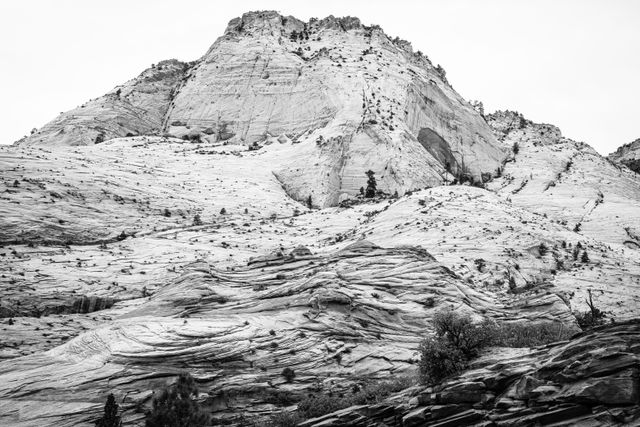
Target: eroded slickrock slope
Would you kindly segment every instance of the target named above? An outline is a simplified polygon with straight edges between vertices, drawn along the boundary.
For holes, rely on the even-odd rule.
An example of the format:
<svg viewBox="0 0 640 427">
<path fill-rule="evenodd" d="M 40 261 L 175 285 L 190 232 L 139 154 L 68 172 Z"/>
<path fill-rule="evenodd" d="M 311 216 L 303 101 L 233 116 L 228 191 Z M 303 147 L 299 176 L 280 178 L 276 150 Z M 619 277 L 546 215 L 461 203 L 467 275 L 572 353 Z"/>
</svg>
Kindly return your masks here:
<svg viewBox="0 0 640 427">
<path fill-rule="evenodd" d="M 281 164 L 274 172 L 292 198 L 305 202 L 310 195 L 315 206 L 334 205 L 345 198 L 357 195 L 361 186 L 361 171 L 371 169 L 378 173 L 379 188 L 389 194 L 438 185 L 455 173 L 468 174 L 478 181 L 487 180 L 506 154 L 483 119 L 447 82 L 444 71 L 420 53 L 414 53 L 409 42 L 389 38 L 378 26 L 363 26 L 357 18 L 329 18 L 304 22 L 272 12 L 251 12 L 230 22 L 228 28 L 203 57 L 191 64 L 165 60 L 135 79 L 105 95 L 61 116 L 19 143 L 23 145 L 84 145 L 129 135 L 170 135 L 213 142 L 253 145 L 276 139 L 280 141 L 311 141 L 293 162 Z"/>
<path fill-rule="evenodd" d="M 73 146 L 97 144 L 112 138 L 137 135 L 161 135 L 166 114 L 172 100 L 190 65 L 176 60 L 165 60 L 146 70 L 137 77 L 115 88 L 104 96 L 91 100 L 72 110 L 61 114 L 55 119 L 16 143 L 23 145 L 37 145 L 48 146 L 69 145 Z"/>
<path fill-rule="evenodd" d="M 307 425 L 422 425 L 573 423 L 623 423 L 638 417 L 638 325 L 632 321 L 640 307 L 640 176 L 598 155 L 587 145 L 564 138 L 555 126 L 535 124 L 510 111 L 481 116 L 451 88 L 442 69 L 402 40 L 391 39 L 376 26 L 366 27 L 354 18 L 329 18 L 304 22 L 272 12 L 252 12 L 234 20 L 203 57 L 192 63 L 164 61 L 108 94 L 64 114 L 15 146 L 0 148 L 0 425 L 88 426 L 102 413 L 106 394 L 114 392 L 127 425 L 141 425 L 153 393 L 187 370 L 197 379 L 202 403 L 218 423 L 245 425 L 292 406 L 309 393 L 344 393 L 372 381 L 416 374 L 418 342 L 432 332 L 431 319 L 442 308 L 503 322 L 550 322 L 578 332 L 574 313 L 585 310 L 588 291 L 613 325 L 574 337 L 571 341 L 537 349 L 492 349 L 464 374 L 432 388 L 416 386 L 375 407 L 350 408 Z M 384 193 L 368 200 L 358 195 L 370 168 Z M 281 375 L 286 366 L 296 371 L 291 383 Z"/>
<path fill-rule="evenodd" d="M 274 176 L 262 166 L 292 161 L 305 143 L 274 143 L 255 150 L 153 137 L 131 137 L 92 146 L 51 149 L 21 146 L 2 149 L 6 175 L 3 207 L 8 227 L 4 228 L 1 271 L 3 358 L 0 368 L 3 423 L 11 425 L 82 425 L 101 413 L 105 393 L 114 392 L 125 410 L 125 420 L 135 423 L 153 391 L 185 369 L 196 377 L 217 419 L 238 420 L 239 414 L 264 417 L 279 406 L 278 396 L 300 396 L 309 391 L 345 390 L 352 384 L 416 371 L 416 345 L 429 329 L 432 314 L 446 307 L 505 321 L 555 321 L 576 328 L 571 309 L 583 309 L 586 289 L 602 289 L 598 305 L 619 320 L 635 316 L 640 298 L 640 264 L 637 251 L 575 232 L 571 227 L 518 206 L 498 194 L 470 186 L 440 186 L 407 196 L 314 211 L 288 197 Z M 289 385 L 280 374 L 285 365 L 295 368 L 296 380 Z M 590 254 L 587 265 L 572 256 L 578 245 Z M 540 245 L 545 244 L 550 250 L 541 256 Z"/>
</svg>

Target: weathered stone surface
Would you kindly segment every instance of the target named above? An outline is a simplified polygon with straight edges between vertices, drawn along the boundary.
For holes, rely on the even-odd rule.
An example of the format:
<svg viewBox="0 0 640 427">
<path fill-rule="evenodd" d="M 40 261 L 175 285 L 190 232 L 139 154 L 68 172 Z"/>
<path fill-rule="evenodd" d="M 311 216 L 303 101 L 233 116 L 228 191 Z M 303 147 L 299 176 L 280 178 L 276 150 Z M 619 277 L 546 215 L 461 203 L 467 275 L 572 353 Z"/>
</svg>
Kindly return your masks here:
<svg viewBox="0 0 640 427">
<path fill-rule="evenodd" d="M 612 161 L 625 166 L 637 173 L 640 173 L 640 139 L 636 139 L 636 140 L 630 143 L 624 145 L 620 147 L 613 153 L 609 154 L 608 158 Z"/>
<path fill-rule="evenodd" d="M 586 291 L 592 289 L 598 307 L 617 322 L 547 347 L 493 349 L 472 362 L 468 372 L 429 388 L 417 385 L 375 404 L 353 407 L 309 421 L 305 425 L 366 426 L 437 423 L 444 425 L 610 424 L 637 422 L 637 374 L 640 343 L 637 323 L 624 321 L 637 316 L 640 305 L 639 175 L 611 164 L 586 145 L 563 138 L 555 126 L 534 124 L 513 112 L 481 116 L 450 87 L 443 72 L 400 40 L 391 40 L 377 27 L 365 27 L 355 18 L 329 18 L 307 22 L 262 11 L 233 20 L 224 35 L 196 63 L 163 62 L 110 93 L 56 119 L 14 147 L 0 147 L 0 425 L 71 426 L 93 424 L 111 391 L 120 403 L 126 425 L 141 425 L 153 393 L 186 369 L 197 379 L 204 405 L 213 413 L 214 424 L 245 425 L 295 404 L 310 393 L 348 393 L 371 382 L 407 375 L 416 378 L 417 344 L 431 329 L 432 314 L 444 308 L 505 322 L 554 322 L 566 331 L 578 331 L 572 310 L 583 309 Z M 358 197 L 368 169 L 374 170 L 380 189 L 397 196 Z M 486 188 L 450 184 L 454 178 L 482 180 Z M 292 383 L 282 377 L 283 366 L 296 370 Z M 503 159 L 517 141 L 519 152 Z"/>
<path fill-rule="evenodd" d="M 24 145 L 86 145 L 128 135 L 161 135 L 165 133 L 197 141 L 244 144 L 248 145 L 286 141 L 299 142 L 296 160 L 272 169 L 290 196 L 303 202 L 311 196 L 315 206 L 329 206 L 359 194 L 361 174 L 370 169 L 378 174 L 378 188 L 390 194 L 434 186 L 453 179 L 453 174 L 469 176 L 480 182 L 483 173 L 491 175 L 506 155 L 484 120 L 447 82 L 441 69 L 433 66 L 428 58 L 413 52 L 409 44 L 392 40 L 378 27 L 365 27 L 356 20 L 345 23 L 344 18 L 326 19 L 307 23 L 269 11 L 248 13 L 230 22 L 225 34 L 217 40 L 203 57 L 191 64 L 165 60 L 138 77 L 104 96 L 62 115 L 19 144 Z M 303 38 L 292 36 L 304 32 Z"/>
<path fill-rule="evenodd" d="M 115 88 L 104 96 L 89 101 L 80 106 L 61 115 L 34 133 L 17 143 L 21 145 L 49 146 L 66 145 L 76 146 L 98 144 L 113 138 L 140 135 L 161 135 L 169 107 L 183 79 L 187 76 L 188 64 L 175 60 L 165 60 L 146 70 L 137 77 Z"/>
<path fill-rule="evenodd" d="M 496 392 L 504 395 L 496 400 L 486 399 L 469 410 L 469 404 L 433 405 L 433 399 L 418 399 L 418 407 L 403 410 L 400 405 L 395 408 L 410 425 L 446 426 L 483 424 L 510 427 L 526 425 L 547 425 L 559 423 L 563 425 L 595 425 L 638 422 L 640 418 L 638 391 L 638 373 L 636 368 L 626 369 L 617 364 L 615 354 L 610 353 L 603 360 L 599 355 L 611 339 L 624 343 L 628 349 L 640 340 L 640 321 L 632 321 L 621 324 L 603 327 L 575 337 L 567 343 L 550 345 L 530 352 L 530 358 L 518 357 L 496 363 L 487 358 L 485 364 L 448 380 L 435 388 L 442 390 L 435 394 L 440 397 L 446 391 L 457 391 L 461 396 L 474 394 L 483 389 L 478 380 L 486 381 L 500 374 L 502 365 L 506 363 L 522 367 L 523 373 Z M 589 371 L 580 370 L 577 377 L 557 377 L 553 383 L 535 386 L 547 381 L 548 373 L 544 361 L 554 359 L 556 366 L 574 367 L 576 359 L 588 364 L 597 361 L 602 365 L 611 362 L 610 369 L 602 370 L 599 376 L 593 377 Z M 376 425 L 378 418 L 370 417 L 366 425 Z M 388 424 L 400 426 L 399 421 Z M 640 356 L 640 351 L 636 350 L 635 357 Z M 432 390 L 426 391 L 422 394 L 430 394 Z"/>
</svg>

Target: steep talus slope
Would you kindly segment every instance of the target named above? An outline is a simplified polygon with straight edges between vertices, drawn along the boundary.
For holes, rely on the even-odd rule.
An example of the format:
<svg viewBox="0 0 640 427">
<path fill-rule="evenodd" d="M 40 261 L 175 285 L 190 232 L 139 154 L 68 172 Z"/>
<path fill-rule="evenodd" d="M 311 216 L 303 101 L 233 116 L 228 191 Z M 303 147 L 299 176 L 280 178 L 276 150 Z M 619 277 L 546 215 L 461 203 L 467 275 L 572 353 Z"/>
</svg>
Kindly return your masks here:
<svg viewBox="0 0 640 427">
<path fill-rule="evenodd" d="M 305 427 L 318 426 L 372 426 L 383 425 L 408 427 L 426 425 L 434 426 L 483 425 L 505 426 L 544 425 L 636 425 L 640 419 L 640 399 L 638 377 L 638 365 L 640 361 L 640 324 L 635 321 L 616 325 L 606 326 L 574 337 L 569 341 L 507 356 L 500 355 L 498 350 L 476 361 L 474 369 L 434 387 L 412 388 L 377 405 L 352 407 L 300 424 Z"/>
<path fill-rule="evenodd" d="M 636 140 L 630 143 L 624 145 L 620 147 L 613 153 L 609 154 L 608 158 L 615 162 L 626 166 L 630 169 L 637 173 L 640 173 L 640 139 L 636 139 Z"/>
<path fill-rule="evenodd" d="M 163 123 L 171 100 L 185 77 L 189 64 L 174 60 L 165 60 L 146 70 L 137 77 L 115 88 L 104 96 L 91 100 L 72 110 L 62 113 L 58 117 L 30 135 L 20 140 L 16 144 L 25 145 L 51 146 L 68 145 L 75 146 L 96 144 L 114 138 L 132 135 L 158 135 L 162 133 Z"/>
</svg>

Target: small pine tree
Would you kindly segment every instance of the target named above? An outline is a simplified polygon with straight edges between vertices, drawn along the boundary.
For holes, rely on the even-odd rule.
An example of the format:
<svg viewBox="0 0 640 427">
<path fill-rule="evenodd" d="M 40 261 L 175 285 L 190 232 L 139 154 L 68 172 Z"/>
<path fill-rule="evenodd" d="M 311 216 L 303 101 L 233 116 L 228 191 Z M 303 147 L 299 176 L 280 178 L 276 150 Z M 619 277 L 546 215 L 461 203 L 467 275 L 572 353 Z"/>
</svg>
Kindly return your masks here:
<svg viewBox="0 0 640 427">
<path fill-rule="evenodd" d="M 221 216 L 222 215 L 226 215 L 227 211 L 226 212 L 226 208 L 223 207 L 220 211 Z"/>
<path fill-rule="evenodd" d="M 541 243 L 539 246 L 539 252 L 540 256 L 545 256 L 548 252 L 548 248 L 545 243 Z"/>
<path fill-rule="evenodd" d="M 576 261 L 578 259 L 579 249 L 577 245 L 573 250 L 572 253 L 573 260 Z"/>
<path fill-rule="evenodd" d="M 118 406 L 116 402 L 113 394 L 109 394 L 106 403 L 104 407 L 104 415 L 100 419 L 96 421 L 95 425 L 98 427 L 119 427 L 122 425 L 120 416 L 117 415 L 118 411 Z"/>
<path fill-rule="evenodd" d="M 585 250 L 582 255 L 581 258 L 581 262 L 584 263 L 589 263 L 590 260 L 586 250 Z"/>
<path fill-rule="evenodd" d="M 376 180 L 374 176 L 375 173 L 371 170 L 369 170 L 365 173 L 368 177 L 367 183 L 367 187 L 365 193 L 365 197 L 367 198 L 371 198 L 375 197 L 377 186 Z"/>
<path fill-rule="evenodd" d="M 198 397 L 198 390 L 195 384 L 195 380 L 188 374 L 181 374 L 175 384 L 161 391 L 158 397 L 153 399 L 153 409 L 146 413 L 145 426 L 149 427 L 184 426 L 195 427 L 208 426 L 210 421 L 209 415 L 205 413 L 194 398 Z"/>
<path fill-rule="evenodd" d="M 307 206 L 310 210 L 311 209 L 313 208 L 312 197 L 313 196 L 309 195 L 307 201 Z"/>
<path fill-rule="evenodd" d="M 203 224 L 201 218 L 199 214 L 196 214 L 193 219 L 193 225 L 195 226 L 199 226 Z"/>
<path fill-rule="evenodd" d="M 513 147 L 512 145 L 512 149 L 513 153 L 517 155 L 519 152 L 519 146 L 518 142 L 514 142 Z"/>
<path fill-rule="evenodd" d="M 281 375 L 285 378 L 286 382 L 290 383 L 293 382 L 294 379 L 296 375 L 294 370 L 288 367 L 285 367 L 281 373 Z"/>
</svg>

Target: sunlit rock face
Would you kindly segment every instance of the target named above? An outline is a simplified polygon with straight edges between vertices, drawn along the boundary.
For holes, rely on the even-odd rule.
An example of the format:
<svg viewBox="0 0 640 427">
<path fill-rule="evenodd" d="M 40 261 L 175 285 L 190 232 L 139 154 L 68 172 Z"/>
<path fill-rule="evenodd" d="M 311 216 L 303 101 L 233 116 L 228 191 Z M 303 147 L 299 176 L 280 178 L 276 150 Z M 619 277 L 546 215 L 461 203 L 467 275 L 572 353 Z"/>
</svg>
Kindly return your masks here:
<svg viewBox="0 0 640 427">
<path fill-rule="evenodd" d="M 608 158 L 614 162 L 621 164 L 627 167 L 640 175 L 640 139 L 636 139 L 636 140 L 630 143 L 624 145 L 620 147 L 613 153 L 609 154 Z"/>
<path fill-rule="evenodd" d="M 166 133 L 181 137 L 248 145 L 276 141 L 291 141 L 308 145 L 292 163 L 273 170 L 291 196 L 299 200 L 312 199 L 315 206 L 333 205 L 360 192 L 362 173 L 370 169 L 378 174 L 379 189 L 390 194 L 437 185 L 452 180 L 454 175 L 466 175 L 479 182 L 493 174 L 506 154 L 481 116 L 452 89 L 441 67 L 434 67 L 425 55 L 413 52 L 409 43 L 388 37 L 378 26 L 363 26 L 357 18 L 328 18 L 304 22 L 272 12 L 252 12 L 231 21 L 224 35 L 217 40 L 205 55 L 193 64 L 165 61 L 108 94 L 60 116 L 20 143 L 47 145 L 55 144 L 86 145 L 128 135 L 159 135 Z"/>
<path fill-rule="evenodd" d="M 559 129 L 553 125 L 533 123 L 515 112 L 497 112 L 486 117 L 497 136 L 512 153 L 503 166 L 500 177 L 489 183 L 488 188 L 509 198 L 513 203 L 561 222 L 579 233 L 608 243 L 623 243 L 632 248 L 640 248 L 640 176 L 627 168 L 622 168 L 600 155 L 589 145 L 563 137 Z"/>
<path fill-rule="evenodd" d="M 189 65 L 176 60 L 165 60 L 146 70 L 137 77 L 115 88 L 104 96 L 91 100 L 72 110 L 62 113 L 58 117 L 30 135 L 16 142 L 21 145 L 54 146 L 61 145 L 76 146 L 98 144 L 113 138 L 138 135 L 158 135 L 162 133 L 165 117 L 171 101 Z"/>
<path fill-rule="evenodd" d="M 235 19 L 201 59 L 190 64 L 165 60 L 99 99 L 63 115 L 14 146 L 0 148 L 0 426 L 82 426 L 95 423 L 110 392 L 116 396 L 125 425 L 144 425 L 144 411 L 152 406 L 153 394 L 186 370 L 197 380 L 201 404 L 218 424 L 241 426 L 265 420 L 311 393 L 344 393 L 382 379 L 417 376 L 418 343 L 433 332 L 432 318 L 438 311 L 453 309 L 474 319 L 523 324 L 552 322 L 566 331 L 578 331 L 574 313 L 586 310 L 589 294 L 613 325 L 552 346 L 530 349 L 489 348 L 469 371 L 431 389 L 417 385 L 384 402 L 308 421 L 306 425 L 456 425 L 485 420 L 521 425 L 551 422 L 633 422 L 637 400 L 638 323 L 631 322 L 640 308 L 640 175 L 599 155 L 590 146 L 563 137 L 557 126 L 533 123 L 516 112 L 478 113 L 453 90 L 442 70 L 401 40 L 388 38 L 380 28 L 363 26 L 357 18 L 329 18 L 304 22 L 272 12 L 254 12 Z M 359 195 L 373 170 L 380 192 L 372 199 Z M 291 383 L 282 374 L 284 367 L 296 371 Z"/>
</svg>

